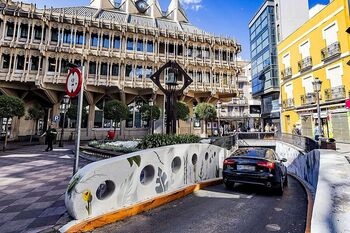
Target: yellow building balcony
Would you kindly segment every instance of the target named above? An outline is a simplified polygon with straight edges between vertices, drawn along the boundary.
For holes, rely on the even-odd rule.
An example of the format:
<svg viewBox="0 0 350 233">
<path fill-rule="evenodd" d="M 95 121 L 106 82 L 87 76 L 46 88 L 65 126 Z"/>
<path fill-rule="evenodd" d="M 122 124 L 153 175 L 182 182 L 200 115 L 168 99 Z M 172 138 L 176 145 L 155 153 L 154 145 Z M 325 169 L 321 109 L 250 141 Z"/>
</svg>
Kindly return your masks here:
<svg viewBox="0 0 350 233">
<path fill-rule="evenodd" d="M 282 105 L 283 109 L 287 110 L 295 108 L 294 107 L 294 98 L 290 98 L 282 101 Z"/>
<path fill-rule="evenodd" d="M 303 72 L 307 71 L 311 69 L 313 65 L 312 61 L 312 57 L 310 56 L 308 57 L 307 57 L 299 61 L 298 64 L 299 72 Z"/>
<path fill-rule="evenodd" d="M 293 68 L 289 67 L 285 69 L 281 72 L 281 74 L 283 79 L 288 79 L 292 77 L 292 69 Z"/>
<path fill-rule="evenodd" d="M 332 88 L 329 88 L 325 90 L 325 101 L 331 101 L 345 99 L 346 97 L 346 93 L 345 86 L 343 85 L 341 86 L 336 87 Z"/>
<path fill-rule="evenodd" d="M 336 42 L 332 44 L 321 50 L 321 53 L 322 61 L 328 61 L 338 57 L 341 55 L 341 49 L 340 42 Z"/>
<path fill-rule="evenodd" d="M 315 104 L 317 99 L 316 94 L 317 93 L 309 93 L 305 95 L 302 95 L 301 98 L 301 105 L 305 106 L 306 105 L 310 105 Z"/>
</svg>

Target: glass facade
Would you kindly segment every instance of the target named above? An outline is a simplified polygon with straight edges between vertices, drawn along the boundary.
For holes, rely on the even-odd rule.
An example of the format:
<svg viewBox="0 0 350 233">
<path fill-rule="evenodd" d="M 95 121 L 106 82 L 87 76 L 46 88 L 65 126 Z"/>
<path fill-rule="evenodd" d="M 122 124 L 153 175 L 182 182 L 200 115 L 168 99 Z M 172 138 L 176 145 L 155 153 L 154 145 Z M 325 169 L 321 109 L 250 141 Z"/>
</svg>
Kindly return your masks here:
<svg viewBox="0 0 350 233">
<path fill-rule="evenodd" d="M 257 95 L 265 93 L 270 89 L 279 87 L 277 67 L 277 51 L 275 27 L 275 23 L 274 6 L 267 6 L 257 18 L 250 28 L 249 27 L 250 33 L 251 59 L 252 65 L 252 94 Z"/>
</svg>

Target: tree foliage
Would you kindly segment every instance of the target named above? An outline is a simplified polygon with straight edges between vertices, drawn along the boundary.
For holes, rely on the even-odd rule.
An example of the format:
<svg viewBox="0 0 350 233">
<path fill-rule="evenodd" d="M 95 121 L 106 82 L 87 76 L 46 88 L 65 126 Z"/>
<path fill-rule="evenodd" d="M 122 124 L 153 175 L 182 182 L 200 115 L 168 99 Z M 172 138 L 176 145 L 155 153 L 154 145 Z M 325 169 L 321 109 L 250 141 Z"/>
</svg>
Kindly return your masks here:
<svg viewBox="0 0 350 233">
<path fill-rule="evenodd" d="M 6 118 L 21 117 L 25 115 L 25 106 L 24 102 L 20 98 L 16 97 L 2 95 L 1 97 L 0 95 L 0 118 Z"/>
<path fill-rule="evenodd" d="M 73 103 L 67 111 L 66 116 L 71 119 L 74 120 L 78 117 L 77 116 L 78 106 L 74 104 Z M 85 119 L 86 118 L 88 113 L 87 114 L 86 106 L 83 106 L 82 111 L 82 119 Z"/>
<path fill-rule="evenodd" d="M 176 119 L 179 120 L 186 121 L 188 120 L 190 115 L 190 111 L 188 105 L 186 103 L 178 101 L 176 104 Z"/>
<path fill-rule="evenodd" d="M 127 105 L 122 103 L 122 102 L 117 100 L 114 100 L 107 102 L 104 109 L 104 115 L 106 119 L 111 120 L 115 123 L 114 131 L 115 130 L 116 132 L 117 123 L 127 119 L 128 118 L 129 110 Z"/>
<path fill-rule="evenodd" d="M 217 117 L 217 112 L 215 106 L 211 104 L 207 103 L 201 103 L 197 105 L 195 109 L 195 113 L 198 118 L 207 122 L 207 121 L 211 121 L 216 119 Z"/>
<path fill-rule="evenodd" d="M 148 122 L 152 120 L 158 120 L 160 118 L 161 112 L 160 108 L 157 106 L 156 105 L 152 106 L 145 104 L 140 108 L 141 116 L 142 120 L 146 122 Z M 151 117 L 151 114 L 153 116 Z M 154 119 L 150 119 L 152 118 L 153 118 Z"/>
<path fill-rule="evenodd" d="M 37 106 L 33 106 L 28 109 L 28 115 L 31 120 L 37 121 L 44 117 L 45 113 L 45 111 L 41 108 Z"/>
</svg>

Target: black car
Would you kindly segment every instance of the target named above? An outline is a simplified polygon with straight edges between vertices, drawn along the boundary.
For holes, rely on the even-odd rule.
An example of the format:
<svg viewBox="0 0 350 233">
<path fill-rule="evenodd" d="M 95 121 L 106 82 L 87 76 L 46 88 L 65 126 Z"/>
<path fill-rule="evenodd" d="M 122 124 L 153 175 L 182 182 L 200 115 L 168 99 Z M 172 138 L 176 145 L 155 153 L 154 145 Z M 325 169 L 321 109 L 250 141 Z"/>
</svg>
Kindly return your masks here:
<svg viewBox="0 0 350 233">
<path fill-rule="evenodd" d="M 266 148 L 242 148 L 236 150 L 230 157 L 224 160 L 223 171 L 223 180 L 226 187 L 232 189 L 235 183 L 240 183 L 261 185 L 270 188 L 275 189 L 279 195 L 283 195 L 284 187 L 288 184 L 287 169 L 283 163 L 288 161 L 284 158 L 280 159 L 274 150 Z"/>
</svg>

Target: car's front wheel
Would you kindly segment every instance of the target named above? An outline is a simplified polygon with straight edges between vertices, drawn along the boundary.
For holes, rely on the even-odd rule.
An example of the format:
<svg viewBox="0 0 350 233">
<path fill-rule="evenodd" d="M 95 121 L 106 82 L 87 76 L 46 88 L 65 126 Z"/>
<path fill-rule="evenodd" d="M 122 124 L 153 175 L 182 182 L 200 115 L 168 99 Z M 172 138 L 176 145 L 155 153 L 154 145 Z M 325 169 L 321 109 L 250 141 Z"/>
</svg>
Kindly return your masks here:
<svg viewBox="0 0 350 233">
<path fill-rule="evenodd" d="M 277 195 L 282 196 L 284 191 L 284 184 L 283 179 L 282 177 L 276 189 L 276 191 Z"/>
</svg>

